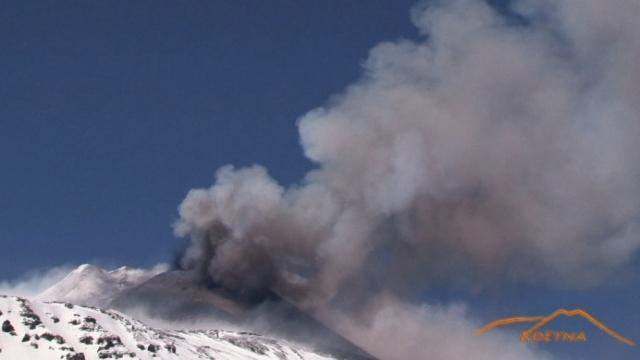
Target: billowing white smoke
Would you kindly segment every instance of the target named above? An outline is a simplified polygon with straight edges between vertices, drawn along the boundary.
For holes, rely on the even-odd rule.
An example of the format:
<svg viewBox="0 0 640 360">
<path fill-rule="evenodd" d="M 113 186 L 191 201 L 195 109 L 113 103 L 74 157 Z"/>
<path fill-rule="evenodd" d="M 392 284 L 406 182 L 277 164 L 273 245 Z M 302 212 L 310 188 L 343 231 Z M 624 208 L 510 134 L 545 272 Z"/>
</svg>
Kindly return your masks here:
<svg viewBox="0 0 640 360">
<path fill-rule="evenodd" d="M 424 359 L 447 360 L 511 360 L 550 359 L 550 355 L 524 347 L 522 343 L 518 343 L 518 334 L 513 332 L 493 331 L 480 337 L 474 336 L 476 324 L 469 320 L 466 307 L 460 303 L 447 306 L 436 306 L 423 304 L 419 306 L 403 303 L 383 295 L 373 299 L 368 309 L 369 319 L 365 324 L 352 321 L 349 316 L 335 315 L 326 317 L 337 330 L 345 334 L 353 341 L 383 360 L 403 360 Z"/>
<path fill-rule="evenodd" d="M 422 40 L 387 42 L 374 47 L 365 63 L 363 78 L 323 107 L 311 111 L 298 121 L 303 151 L 317 166 L 298 187 L 281 188 L 260 165 L 242 169 L 225 167 L 218 171 L 216 183 L 209 189 L 192 190 L 181 205 L 176 234 L 193 237 L 192 245 L 182 262 L 188 267 L 202 267 L 215 282 L 237 289 L 271 288 L 311 308 L 320 309 L 335 299 L 366 299 L 381 290 L 401 298 L 418 283 L 438 279 L 474 282 L 504 277 L 529 281 L 547 281 L 557 285 L 594 286 L 629 263 L 640 245 L 638 226 L 640 218 L 640 26 L 640 0 L 586 0 L 516 1 L 514 6 L 524 20 L 512 22 L 481 1 L 457 0 L 434 6 L 418 5 L 412 15 Z"/>
<path fill-rule="evenodd" d="M 4 295 L 17 296 L 31 298 L 39 294 L 51 286 L 64 278 L 74 267 L 67 265 L 55 267 L 46 270 L 32 271 L 12 281 L 0 281 L 0 294 Z"/>
</svg>

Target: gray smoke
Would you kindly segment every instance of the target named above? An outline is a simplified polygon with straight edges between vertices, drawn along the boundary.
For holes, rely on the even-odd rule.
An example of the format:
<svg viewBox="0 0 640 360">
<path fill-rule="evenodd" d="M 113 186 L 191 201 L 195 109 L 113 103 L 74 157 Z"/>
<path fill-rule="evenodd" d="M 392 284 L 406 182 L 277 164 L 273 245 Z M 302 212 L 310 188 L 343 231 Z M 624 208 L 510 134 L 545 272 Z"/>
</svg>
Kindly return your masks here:
<svg viewBox="0 0 640 360">
<path fill-rule="evenodd" d="M 283 189 L 260 165 L 239 169 L 228 166 L 219 170 L 212 188 L 191 190 L 181 205 L 175 233 L 194 239 L 182 261 L 185 267 L 202 269 L 213 281 L 235 290 L 272 289 L 305 307 L 319 311 L 337 303 L 346 308 L 383 292 L 403 300 L 416 286 L 435 281 L 458 281 L 479 286 L 486 281 L 514 280 L 547 282 L 556 286 L 595 286 L 628 265 L 640 246 L 640 136 L 640 0 L 583 0 L 515 1 L 512 10 L 519 15 L 518 21 L 500 14 L 482 1 L 456 0 L 437 5 L 418 4 L 411 15 L 422 37 L 417 41 L 402 40 L 376 45 L 365 62 L 363 76 L 324 106 L 311 111 L 297 121 L 305 155 L 318 166 L 298 185 Z"/>
</svg>

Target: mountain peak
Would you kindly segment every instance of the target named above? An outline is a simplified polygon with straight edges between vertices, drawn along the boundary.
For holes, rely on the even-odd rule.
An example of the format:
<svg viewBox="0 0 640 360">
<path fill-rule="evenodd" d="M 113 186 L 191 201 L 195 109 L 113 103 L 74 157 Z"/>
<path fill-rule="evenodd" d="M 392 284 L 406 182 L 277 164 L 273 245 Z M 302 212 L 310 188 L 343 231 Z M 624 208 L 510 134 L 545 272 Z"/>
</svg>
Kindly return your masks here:
<svg viewBox="0 0 640 360">
<path fill-rule="evenodd" d="M 125 290 L 138 285 L 158 273 L 148 270 L 123 267 L 111 271 L 107 271 L 91 264 L 82 264 L 71 272 L 60 281 L 50 287 L 40 294 L 35 297 L 35 299 L 45 301 L 59 301 L 77 304 L 95 306 L 105 306 L 117 294 Z"/>
<path fill-rule="evenodd" d="M 94 265 L 87 263 L 86 263 L 77 267 L 74 271 L 77 272 L 93 271 L 97 271 L 101 270 L 101 269 Z"/>
<path fill-rule="evenodd" d="M 134 313 L 166 322 L 176 320 L 180 323 L 185 320 L 221 322 L 233 324 L 249 331 L 269 334 L 276 337 L 289 339 L 298 343 L 306 343 L 313 348 L 345 358 L 354 359 L 373 359 L 368 354 L 308 314 L 304 313 L 293 304 L 274 294 L 258 304 L 247 302 L 224 289 L 205 286 L 199 280 L 197 273 L 186 271 L 165 271 L 166 266 L 157 266 L 150 270 L 122 267 L 108 271 L 89 264 L 84 264 L 68 274 L 65 278 L 37 296 L 34 300 L 45 301 L 54 301 L 112 309 L 116 309 L 125 313 Z M 140 314 L 140 309 L 144 309 L 144 314 Z"/>
</svg>

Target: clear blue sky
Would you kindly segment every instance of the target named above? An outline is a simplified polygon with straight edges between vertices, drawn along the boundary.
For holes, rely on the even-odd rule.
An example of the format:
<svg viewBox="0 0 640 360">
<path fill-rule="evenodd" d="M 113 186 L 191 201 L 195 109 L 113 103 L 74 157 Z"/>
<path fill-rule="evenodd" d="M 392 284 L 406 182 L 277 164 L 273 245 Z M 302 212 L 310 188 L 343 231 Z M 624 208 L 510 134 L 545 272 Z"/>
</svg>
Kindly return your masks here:
<svg viewBox="0 0 640 360">
<path fill-rule="evenodd" d="M 0 280 L 14 278 L 31 269 L 91 261 L 142 266 L 168 261 L 183 242 L 172 235 L 171 225 L 177 217 L 177 206 L 190 188 L 210 186 L 216 168 L 229 163 L 236 165 L 262 164 L 284 185 L 300 180 L 311 164 L 303 157 L 294 121 L 360 76 L 360 64 L 372 46 L 381 41 L 418 36 L 408 17 L 413 0 L 368 0 L 364 2 L 337 0 L 307 1 L 180 1 L 12 0 L 0 4 Z M 437 300 L 472 300 L 488 320 L 508 312 L 537 314 L 562 306 L 584 306 L 633 339 L 640 340 L 640 318 L 636 308 L 640 281 L 636 277 L 605 289 L 586 291 L 523 287 L 516 285 L 496 291 L 491 297 L 475 299 L 448 289 L 428 293 Z M 611 353 L 623 358 L 636 353 L 604 337 L 601 347 L 586 348 L 586 354 Z M 632 311 L 622 319 L 620 309 Z"/>
</svg>

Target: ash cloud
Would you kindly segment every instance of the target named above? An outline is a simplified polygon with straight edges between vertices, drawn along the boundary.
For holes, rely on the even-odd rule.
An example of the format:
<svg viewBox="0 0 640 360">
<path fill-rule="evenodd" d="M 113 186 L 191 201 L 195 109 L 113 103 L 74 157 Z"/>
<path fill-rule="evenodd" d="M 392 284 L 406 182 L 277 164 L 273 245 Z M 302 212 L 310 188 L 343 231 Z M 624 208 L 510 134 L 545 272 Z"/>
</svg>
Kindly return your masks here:
<svg viewBox="0 0 640 360">
<path fill-rule="evenodd" d="M 210 280 L 237 291 L 272 290 L 317 313 L 338 306 L 366 319 L 368 313 L 351 309 L 384 292 L 403 300 L 416 287 L 432 281 L 465 281 L 475 286 L 502 280 L 546 282 L 555 286 L 596 286 L 629 264 L 639 248 L 640 194 L 640 67 L 636 66 L 640 53 L 640 2 L 622 0 L 602 2 L 597 0 L 513 1 L 513 11 L 527 20 L 517 25 L 481 1 L 457 0 L 440 4 L 420 3 L 412 10 L 412 19 L 421 35 L 418 41 L 402 40 L 382 43 L 373 48 L 364 65 L 363 76 L 324 106 L 311 111 L 297 121 L 304 154 L 318 166 L 298 185 L 286 188 L 278 184 L 260 165 L 244 168 L 222 167 L 211 188 L 191 190 L 180 206 L 176 234 L 194 239 L 181 262 L 185 268 L 199 268 Z"/>
<path fill-rule="evenodd" d="M 365 323 L 352 321 L 351 317 L 344 314 L 330 314 L 330 321 L 337 330 L 351 337 L 352 341 L 356 342 L 380 359 L 388 360 L 429 359 L 457 360 L 467 359 L 490 360 L 525 360 L 536 359 L 540 360 L 553 359 L 549 354 L 528 348 L 514 340 L 519 336 L 516 332 L 502 331 L 493 331 L 485 336 L 479 337 L 472 335 L 479 325 L 469 314 L 465 304 L 435 305 L 411 305 L 383 294 L 372 299 L 368 307 L 368 319 Z"/>
</svg>

